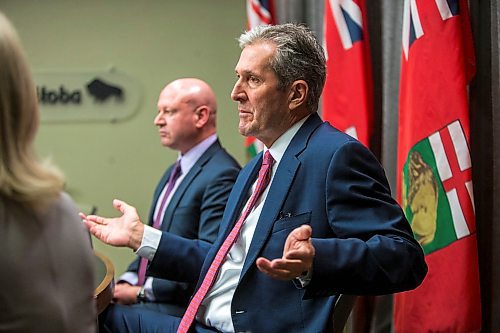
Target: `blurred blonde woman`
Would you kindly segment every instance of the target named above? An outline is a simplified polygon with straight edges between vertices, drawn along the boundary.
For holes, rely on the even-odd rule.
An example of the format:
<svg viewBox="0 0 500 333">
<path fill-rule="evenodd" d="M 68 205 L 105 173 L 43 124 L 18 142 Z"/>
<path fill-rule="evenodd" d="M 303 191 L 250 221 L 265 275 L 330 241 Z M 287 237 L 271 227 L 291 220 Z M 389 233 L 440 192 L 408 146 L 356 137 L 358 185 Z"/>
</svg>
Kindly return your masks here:
<svg viewBox="0 0 500 333">
<path fill-rule="evenodd" d="M 33 143 L 39 124 L 39 113 L 34 83 L 17 34 L 8 19 L 0 12 L 0 268 L 0 332 L 95 332 L 95 307 L 93 301 L 93 283 L 92 252 L 87 235 L 72 201 L 63 191 L 64 182 L 60 173 L 54 168 L 39 162 L 33 153 Z"/>
</svg>

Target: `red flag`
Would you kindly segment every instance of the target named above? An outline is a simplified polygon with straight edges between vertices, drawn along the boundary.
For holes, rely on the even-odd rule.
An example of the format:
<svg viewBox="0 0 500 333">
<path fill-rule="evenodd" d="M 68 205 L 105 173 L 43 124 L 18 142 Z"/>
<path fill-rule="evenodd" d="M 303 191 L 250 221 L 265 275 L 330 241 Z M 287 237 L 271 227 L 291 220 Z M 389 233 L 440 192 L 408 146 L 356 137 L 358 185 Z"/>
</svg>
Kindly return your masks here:
<svg viewBox="0 0 500 333">
<path fill-rule="evenodd" d="M 247 20 L 247 29 L 251 29 L 256 26 L 261 25 L 275 24 L 274 5 L 274 0 L 246 0 Z M 263 149 L 263 145 L 260 141 L 253 137 L 245 137 L 245 145 L 248 159 L 250 159 L 257 155 Z"/>
<path fill-rule="evenodd" d="M 429 271 L 421 286 L 415 290 L 395 295 L 395 332 L 479 332 L 481 328 L 481 311 L 478 258 L 469 144 L 470 129 L 467 86 L 474 73 L 474 55 L 468 9 L 466 0 L 405 0 L 403 30 L 403 49 L 401 73 L 398 156 L 398 198 L 412 227 L 415 236 L 424 250 Z"/>
<path fill-rule="evenodd" d="M 372 129 L 373 98 L 372 79 L 366 13 L 365 0 L 325 0 L 324 34 L 325 50 L 327 58 L 327 76 L 323 93 L 323 118 L 339 129 L 355 137 L 368 147 Z"/>
<path fill-rule="evenodd" d="M 322 114 L 324 119 L 340 130 L 356 138 L 368 147 L 372 132 L 373 96 L 372 77 L 365 0 L 325 0 L 324 27 L 324 47 L 327 59 L 327 75 L 323 95 Z M 374 297 L 365 296 L 358 298 L 353 309 L 353 319 L 352 332 L 369 330 L 374 304 Z"/>
</svg>

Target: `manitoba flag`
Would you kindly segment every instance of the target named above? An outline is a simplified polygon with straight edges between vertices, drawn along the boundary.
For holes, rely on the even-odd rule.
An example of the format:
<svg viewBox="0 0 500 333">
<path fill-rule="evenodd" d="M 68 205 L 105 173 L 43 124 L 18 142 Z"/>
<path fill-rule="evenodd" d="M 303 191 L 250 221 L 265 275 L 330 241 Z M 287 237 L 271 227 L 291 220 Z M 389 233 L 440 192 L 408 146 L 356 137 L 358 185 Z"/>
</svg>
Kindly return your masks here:
<svg viewBox="0 0 500 333">
<path fill-rule="evenodd" d="M 460 239 L 468 236 L 475 232 L 471 164 L 470 155 L 464 131 L 458 119 L 428 137 L 415 144 L 410 150 L 403 168 L 402 187 L 403 206 L 407 217 L 412 223 L 412 228 L 415 236 L 423 248 L 426 254 L 430 254 L 447 246 Z"/>
<path fill-rule="evenodd" d="M 469 140 L 470 132 L 467 86 L 474 73 L 474 57 L 467 4 L 466 0 L 404 0 L 403 46 L 400 93 L 398 156 L 398 197 L 416 238 L 424 250 L 428 267 L 428 273 L 422 284 L 413 291 L 397 294 L 395 298 L 394 324 L 396 332 L 478 332 L 481 328 L 481 310 L 478 259 Z"/>
<path fill-rule="evenodd" d="M 324 45 L 326 56 L 327 75 L 323 95 L 322 113 L 323 119 L 339 129 L 356 138 L 368 147 L 372 129 L 373 98 L 371 65 L 370 60 L 365 0 L 325 0 L 324 29 Z"/>
<path fill-rule="evenodd" d="M 275 24 L 274 11 L 274 0 L 246 0 L 247 22 L 247 27 L 249 30 L 256 26 L 261 25 Z M 247 158 L 250 159 L 257 155 L 261 151 L 263 150 L 263 143 L 253 137 L 245 137 L 245 143 Z"/>
</svg>

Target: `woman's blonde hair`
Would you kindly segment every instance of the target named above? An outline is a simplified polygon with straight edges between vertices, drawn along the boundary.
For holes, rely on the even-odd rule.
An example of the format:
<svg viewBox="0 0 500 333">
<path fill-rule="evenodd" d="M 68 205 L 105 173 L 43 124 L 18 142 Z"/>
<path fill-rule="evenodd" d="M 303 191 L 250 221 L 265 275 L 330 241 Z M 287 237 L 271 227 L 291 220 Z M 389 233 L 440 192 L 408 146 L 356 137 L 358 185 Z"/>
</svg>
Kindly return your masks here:
<svg viewBox="0 0 500 333">
<path fill-rule="evenodd" d="M 33 143 L 39 124 L 39 113 L 36 93 L 31 72 L 27 63 L 20 41 L 14 28 L 7 18 L 0 11 L 0 166 L 0 195 L 35 208 L 43 206 L 56 198 L 63 189 L 64 183 L 61 173 L 55 168 L 46 163 L 41 163 L 34 154 Z"/>
</svg>

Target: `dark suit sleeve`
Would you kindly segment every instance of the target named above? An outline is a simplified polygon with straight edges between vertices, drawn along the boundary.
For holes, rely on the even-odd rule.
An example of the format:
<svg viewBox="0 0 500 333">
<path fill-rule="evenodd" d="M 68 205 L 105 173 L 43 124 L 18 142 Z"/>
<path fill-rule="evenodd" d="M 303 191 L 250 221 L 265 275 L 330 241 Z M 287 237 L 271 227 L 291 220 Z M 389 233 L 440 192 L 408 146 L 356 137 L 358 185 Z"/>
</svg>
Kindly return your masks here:
<svg viewBox="0 0 500 333">
<path fill-rule="evenodd" d="M 195 283 L 198 279 L 204 259 L 208 252 L 211 248 L 211 244 L 203 241 L 188 239 L 163 231 L 159 246 L 153 259 L 148 266 L 148 275 L 169 280 Z"/>
<path fill-rule="evenodd" d="M 413 237 L 411 229 L 400 207 L 393 199 L 383 170 L 373 155 L 358 142 L 350 141 L 337 150 L 330 163 L 326 180 L 328 223 L 335 234 L 334 238 L 312 239 L 316 251 L 311 281 L 307 288 L 305 298 L 323 295 L 330 295 L 334 293 L 359 294 L 385 294 L 413 288 L 419 285 L 427 271 L 422 249 Z"/>
<path fill-rule="evenodd" d="M 193 292 L 193 285 L 185 282 L 179 282 L 163 279 L 153 278 L 152 287 L 155 299 L 155 302 L 170 303 L 175 304 L 181 306 L 186 306 Z"/>
</svg>

